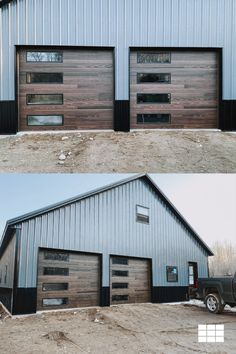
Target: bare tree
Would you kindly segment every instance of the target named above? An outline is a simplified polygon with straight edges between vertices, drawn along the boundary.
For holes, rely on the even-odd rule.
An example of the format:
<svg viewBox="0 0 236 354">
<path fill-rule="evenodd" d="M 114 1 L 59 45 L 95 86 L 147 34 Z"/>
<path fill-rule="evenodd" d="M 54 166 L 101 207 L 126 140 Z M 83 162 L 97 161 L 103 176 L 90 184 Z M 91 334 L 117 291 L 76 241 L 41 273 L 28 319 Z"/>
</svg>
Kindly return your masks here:
<svg viewBox="0 0 236 354">
<path fill-rule="evenodd" d="M 214 256 L 209 258 L 209 268 L 210 276 L 215 276 L 220 275 L 218 276 L 227 275 L 232 275 L 235 273 L 236 269 L 236 248 L 232 243 L 228 242 L 216 242 L 212 247 L 213 252 Z"/>
</svg>

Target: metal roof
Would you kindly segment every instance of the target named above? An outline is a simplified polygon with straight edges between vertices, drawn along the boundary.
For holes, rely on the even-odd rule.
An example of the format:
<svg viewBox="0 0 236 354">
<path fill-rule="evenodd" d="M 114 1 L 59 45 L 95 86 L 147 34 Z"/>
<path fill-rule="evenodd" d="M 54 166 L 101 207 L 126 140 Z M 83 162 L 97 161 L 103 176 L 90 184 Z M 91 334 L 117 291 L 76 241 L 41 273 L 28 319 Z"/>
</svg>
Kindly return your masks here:
<svg viewBox="0 0 236 354">
<path fill-rule="evenodd" d="M 158 196 L 167 206 L 173 213 L 177 218 L 186 228 L 206 251 L 209 255 L 213 255 L 213 253 L 207 245 L 181 214 L 179 212 L 172 203 L 155 183 L 147 174 L 139 174 L 122 180 L 91 191 L 65 200 L 51 205 L 34 211 L 12 219 L 8 220 L 5 227 L 0 248 L 0 257 L 3 252 L 4 245 L 6 246 L 8 243 L 8 236 L 11 232 L 10 231 L 18 224 L 25 221 L 36 217 L 67 205 L 81 200 L 106 191 L 119 186 L 130 182 L 139 179 L 143 179 L 154 191 Z"/>
</svg>

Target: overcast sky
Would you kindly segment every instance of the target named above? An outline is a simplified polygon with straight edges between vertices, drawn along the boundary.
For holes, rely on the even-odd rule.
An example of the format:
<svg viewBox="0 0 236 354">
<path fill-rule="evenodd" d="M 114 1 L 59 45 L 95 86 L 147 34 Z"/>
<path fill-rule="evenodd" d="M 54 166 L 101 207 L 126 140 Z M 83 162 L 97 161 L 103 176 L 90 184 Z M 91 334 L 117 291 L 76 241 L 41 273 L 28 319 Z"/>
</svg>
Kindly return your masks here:
<svg viewBox="0 0 236 354">
<path fill-rule="evenodd" d="M 150 174 L 151 177 L 207 244 L 210 246 L 216 241 L 229 241 L 236 244 L 236 174 Z M 2 174 L 0 177 L 0 235 L 2 235 L 6 220 L 48 205 L 77 195 L 119 180 L 131 176 L 127 174 Z"/>
</svg>

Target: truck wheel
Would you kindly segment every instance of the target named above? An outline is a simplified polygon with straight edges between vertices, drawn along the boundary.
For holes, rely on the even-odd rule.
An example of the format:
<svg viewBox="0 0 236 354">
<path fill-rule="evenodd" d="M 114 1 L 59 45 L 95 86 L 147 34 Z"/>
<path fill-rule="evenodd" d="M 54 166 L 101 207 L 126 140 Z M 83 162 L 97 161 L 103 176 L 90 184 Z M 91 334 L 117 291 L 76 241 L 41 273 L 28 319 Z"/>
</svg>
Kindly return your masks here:
<svg viewBox="0 0 236 354">
<path fill-rule="evenodd" d="M 220 300 L 220 296 L 216 293 L 211 293 L 213 294 L 208 294 L 205 299 L 205 303 L 207 308 L 210 313 L 219 314 L 223 312 L 224 308 L 225 305 L 222 305 Z"/>
</svg>

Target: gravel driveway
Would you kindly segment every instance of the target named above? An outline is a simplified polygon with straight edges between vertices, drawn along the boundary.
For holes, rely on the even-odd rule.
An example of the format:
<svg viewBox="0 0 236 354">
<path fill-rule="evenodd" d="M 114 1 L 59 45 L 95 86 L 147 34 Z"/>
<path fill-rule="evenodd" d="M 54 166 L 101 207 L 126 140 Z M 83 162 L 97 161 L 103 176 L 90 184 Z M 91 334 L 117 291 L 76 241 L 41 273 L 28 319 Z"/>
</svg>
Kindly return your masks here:
<svg viewBox="0 0 236 354">
<path fill-rule="evenodd" d="M 236 330 L 236 312 L 229 310 L 220 315 L 209 314 L 205 308 L 182 304 L 138 304 L 136 305 L 122 305 L 104 308 L 97 308 L 77 309 L 73 311 L 38 314 L 33 316 L 14 319 L 8 318 L 0 321 L 1 338 L 0 343 L 0 353 L 9 354 L 38 354 L 67 353 L 122 354 L 126 353 L 131 354 L 156 354 L 161 353 L 166 354 L 209 353 L 236 354 L 236 344 L 235 340 Z M 224 324 L 225 334 L 223 343 L 198 343 L 198 324 Z"/>
<path fill-rule="evenodd" d="M 17 134 L 16 136 L 0 137 L 0 172 L 118 172 L 157 172 L 211 172 L 215 173 L 236 172 L 236 134 L 218 131 L 178 131 L 146 130 L 127 133 L 115 132 L 70 132 L 38 134 Z"/>
</svg>

